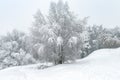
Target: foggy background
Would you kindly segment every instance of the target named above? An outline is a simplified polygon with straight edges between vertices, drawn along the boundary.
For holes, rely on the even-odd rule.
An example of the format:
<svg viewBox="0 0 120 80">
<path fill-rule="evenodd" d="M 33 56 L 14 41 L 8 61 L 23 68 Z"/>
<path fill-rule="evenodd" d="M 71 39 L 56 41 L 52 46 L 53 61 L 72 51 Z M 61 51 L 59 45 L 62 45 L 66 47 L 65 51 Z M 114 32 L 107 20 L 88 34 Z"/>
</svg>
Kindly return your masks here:
<svg viewBox="0 0 120 80">
<path fill-rule="evenodd" d="M 27 33 L 29 32 L 29 27 L 31 27 L 33 20 L 33 16 L 39 8 L 43 14 L 46 15 L 49 9 L 49 5 L 51 1 L 53 1 L 57 2 L 59 0 L 0 0 L 0 35 L 4 35 L 5 34 L 9 31 L 12 31 L 13 29 L 17 29 L 21 31 L 23 31 Z M 103 27 L 111 28 L 120 25 L 120 4 L 120 0 L 64 0 L 62 1 L 67 1 L 70 7 L 70 11 L 71 9 L 76 15 L 78 14 L 80 18 L 83 18 L 87 16 L 91 16 L 90 17 L 88 21 L 88 24 L 91 25 L 95 24 L 99 25 L 103 24 Z"/>
</svg>

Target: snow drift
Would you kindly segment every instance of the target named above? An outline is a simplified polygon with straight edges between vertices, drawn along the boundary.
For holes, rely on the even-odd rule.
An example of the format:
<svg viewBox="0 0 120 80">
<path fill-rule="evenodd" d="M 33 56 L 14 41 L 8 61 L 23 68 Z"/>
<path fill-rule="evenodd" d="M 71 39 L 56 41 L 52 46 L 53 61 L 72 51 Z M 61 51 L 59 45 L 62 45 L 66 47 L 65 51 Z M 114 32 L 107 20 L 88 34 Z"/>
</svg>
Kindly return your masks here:
<svg viewBox="0 0 120 80">
<path fill-rule="evenodd" d="M 98 50 L 92 53 L 92 54 L 85 58 L 74 63 L 70 64 L 64 64 L 52 67 L 46 69 L 38 70 L 36 67 L 37 65 L 24 66 L 14 67 L 6 69 L 0 71 L 0 80 L 119 80 L 120 78 L 120 60 L 120 48 L 116 49 L 106 49 Z"/>
</svg>

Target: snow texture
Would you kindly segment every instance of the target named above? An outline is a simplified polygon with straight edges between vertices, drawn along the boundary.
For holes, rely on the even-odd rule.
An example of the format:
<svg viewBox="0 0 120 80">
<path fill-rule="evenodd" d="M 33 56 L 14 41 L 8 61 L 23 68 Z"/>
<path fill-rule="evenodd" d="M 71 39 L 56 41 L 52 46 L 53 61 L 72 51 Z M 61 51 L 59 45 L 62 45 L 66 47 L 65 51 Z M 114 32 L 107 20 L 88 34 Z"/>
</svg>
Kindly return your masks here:
<svg viewBox="0 0 120 80">
<path fill-rule="evenodd" d="M 69 43 L 72 43 L 76 45 L 78 41 L 78 38 L 76 37 L 72 37 L 69 39 Z"/>
<path fill-rule="evenodd" d="M 35 67 L 39 65 L 32 65 L 24 66 L 14 67 L 6 69 L 0 71 L 0 80 L 120 80 L 120 61 L 120 48 L 116 49 L 104 49 L 93 52 L 92 54 L 85 58 L 81 60 L 77 60 L 77 62 L 76 63 L 68 64 L 64 64 L 52 67 L 45 69 L 39 70 Z"/>
<path fill-rule="evenodd" d="M 62 37 L 58 37 L 57 40 L 56 44 L 57 42 L 57 46 L 64 44 L 63 43 L 63 38 Z"/>
</svg>

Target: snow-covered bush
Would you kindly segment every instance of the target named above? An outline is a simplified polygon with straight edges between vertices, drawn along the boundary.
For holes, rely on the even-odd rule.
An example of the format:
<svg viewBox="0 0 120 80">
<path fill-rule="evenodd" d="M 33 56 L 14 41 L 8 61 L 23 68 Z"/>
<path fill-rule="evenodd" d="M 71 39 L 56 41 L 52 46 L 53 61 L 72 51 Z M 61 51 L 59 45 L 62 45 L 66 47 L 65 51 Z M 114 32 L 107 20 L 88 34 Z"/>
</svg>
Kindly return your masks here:
<svg viewBox="0 0 120 80">
<path fill-rule="evenodd" d="M 1 68 L 4 68 L 12 66 L 16 66 L 28 64 L 33 63 L 35 63 L 35 60 L 29 52 L 28 46 L 27 42 L 28 42 L 25 37 L 27 37 L 25 34 L 16 30 L 12 31 L 14 32 L 8 34 L 8 35 L 1 38 L 0 54 L 0 62 Z"/>
</svg>

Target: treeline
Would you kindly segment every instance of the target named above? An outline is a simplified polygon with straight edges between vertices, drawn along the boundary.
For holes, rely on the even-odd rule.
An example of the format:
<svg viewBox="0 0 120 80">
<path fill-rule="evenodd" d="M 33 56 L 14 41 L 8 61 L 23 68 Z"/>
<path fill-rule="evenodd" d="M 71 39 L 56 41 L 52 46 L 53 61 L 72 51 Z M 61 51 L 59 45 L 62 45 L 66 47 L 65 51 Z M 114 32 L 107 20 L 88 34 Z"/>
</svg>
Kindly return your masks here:
<svg viewBox="0 0 120 80">
<path fill-rule="evenodd" d="M 30 34 L 28 35 L 27 35 L 24 33 L 17 30 L 13 30 L 13 32 L 9 33 L 5 36 L 2 36 L 0 40 L 0 65 L 1 69 L 4 68 L 12 66 L 16 66 L 29 64 L 46 62 L 50 62 L 56 64 L 54 65 L 66 63 L 74 60 L 83 58 L 90 54 L 92 52 L 98 49 L 107 48 L 115 48 L 120 47 L 120 28 L 118 27 L 112 28 L 114 29 L 109 29 L 103 28 L 103 26 L 102 25 L 98 26 L 99 25 L 88 26 L 87 23 L 88 18 L 86 17 L 83 19 L 78 18 L 73 12 L 69 10 L 69 7 L 66 1 L 65 3 L 60 0 L 58 3 L 52 2 L 51 2 L 49 11 L 47 16 L 44 16 L 39 9 L 33 18 L 35 19 L 32 26 L 30 30 Z"/>
</svg>

